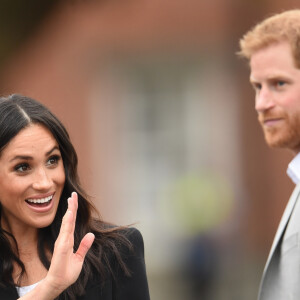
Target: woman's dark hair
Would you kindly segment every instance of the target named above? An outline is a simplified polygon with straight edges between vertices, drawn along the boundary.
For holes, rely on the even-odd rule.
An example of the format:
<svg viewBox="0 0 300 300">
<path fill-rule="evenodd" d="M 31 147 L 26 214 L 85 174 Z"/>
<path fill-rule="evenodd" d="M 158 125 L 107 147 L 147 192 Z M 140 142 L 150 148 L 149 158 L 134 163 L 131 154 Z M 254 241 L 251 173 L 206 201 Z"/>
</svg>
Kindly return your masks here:
<svg viewBox="0 0 300 300">
<path fill-rule="evenodd" d="M 83 268 L 77 281 L 63 292 L 58 299 L 76 299 L 76 296 L 84 294 L 86 283 L 97 271 L 103 280 L 108 271 L 113 276 L 113 267 L 111 264 L 112 258 L 121 268 L 128 277 L 130 273 L 122 259 L 120 251 L 120 244 L 130 248 L 130 243 L 123 233 L 121 227 L 114 227 L 109 224 L 104 222 L 99 218 L 95 219 L 91 213 L 98 212 L 88 199 L 87 195 L 80 185 L 77 169 L 78 160 L 76 152 L 71 142 L 68 134 L 65 128 L 55 115 L 50 112 L 45 106 L 33 99 L 23 96 L 17 94 L 6 97 L 0 97 L 0 156 L 2 151 L 15 136 L 23 129 L 32 124 L 40 124 L 46 127 L 52 134 L 58 143 L 62 157 L 65 173 L 65 183 L 60 200 L 54 221 L 47 227 L 39 229 L 38 249 L 39 257 L 44 266 L 49 270 L 50 262 L 46 254 L 49 250 L 53 253 L 54 245 L 59 233 L 62 218 L 67 209 L 67 199 L 74 190 L 78 195 L 78 208 L 74 238 L 74 249 L 77 249 L 82 238 L 88 232 L 93 232 L 95 235 L 95 240 L 92 247 L 87 254 L 84 263 Z M 16 249 L 18 249 L 17 242 L 11 234 L 0 228 L 0 285 L 15 285 L 12 275 L 14 262 L 18 264 L 22 270 L 19 281 L 26 272 L 24 265 L 15 252 L 9 240 L 8 236 L 14 240 Z M 0 208 L 0 219 L 1 217 L 1 206 Z"/>
</svg>

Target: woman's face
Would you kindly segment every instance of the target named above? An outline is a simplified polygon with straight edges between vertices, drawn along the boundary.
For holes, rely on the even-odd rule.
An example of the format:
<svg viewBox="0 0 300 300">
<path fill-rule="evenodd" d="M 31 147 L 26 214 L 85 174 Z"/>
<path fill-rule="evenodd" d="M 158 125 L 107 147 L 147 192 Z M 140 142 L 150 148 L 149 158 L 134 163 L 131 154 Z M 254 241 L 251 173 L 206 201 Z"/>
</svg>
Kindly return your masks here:
<svg viewBox="0 0 300 300">
<path fill-rule="evenodd" d="M 46 127 L 36 124 L 32 124 L 19 132 L 8 144 L 0 154 L 0 201 L 2 206 L 1 219 L 1 224 L 4 229 L 11 231 L 20 229 L 37 228 L 45 227 L 51 224 L 55 216 L 65 181 L 65 175 L 63 163 L 59 147 L 57 142 L 51 133 Z"/>
</svg>

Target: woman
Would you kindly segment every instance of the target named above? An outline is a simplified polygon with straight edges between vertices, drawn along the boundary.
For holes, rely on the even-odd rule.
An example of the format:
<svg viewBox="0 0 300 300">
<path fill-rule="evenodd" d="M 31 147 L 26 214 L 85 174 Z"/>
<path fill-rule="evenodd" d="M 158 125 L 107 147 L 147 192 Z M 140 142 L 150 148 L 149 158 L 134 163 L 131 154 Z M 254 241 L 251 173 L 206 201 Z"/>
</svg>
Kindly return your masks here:
<svg viewBox="0 0 300 300">
<path fill-rule="evenodd" d="M 18 95 L 0 98 L 0 266 L 0 299 L 33 299 L 46 300 L 57 299 L 104 300 L 108 299 L 123 300 L 150 300 L 145 268 L 143 240 L 141 234 L 135 228 L 123 228 L 112 226 L 91 215 L 95 209 L 80 186 L 77 171 L 77 156 L 66 130 L 59 120 L 43 105 L 32 99 Z"/>
</svg>

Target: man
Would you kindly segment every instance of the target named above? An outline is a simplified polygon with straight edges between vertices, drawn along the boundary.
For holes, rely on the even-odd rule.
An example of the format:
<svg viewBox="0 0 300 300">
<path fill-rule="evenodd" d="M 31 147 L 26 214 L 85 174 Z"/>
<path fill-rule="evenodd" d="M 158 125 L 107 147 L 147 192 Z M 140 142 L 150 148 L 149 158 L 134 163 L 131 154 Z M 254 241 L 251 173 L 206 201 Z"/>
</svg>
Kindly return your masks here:
<svg viewBox="0 0 300 300">
<path fill-rule="evenodd" d="M 289 165 L 287 173 L 296 184 L 295 189 L 288 203 L 278 228 L 263 274 L 258 299 L 263 300 L 283 300 L 300 299 L 300 191 L 300 145 L 300 10 L 290 10 L 264 20 L 243 36 L 240 42 L 240 55 L 247 58 L 250 64 L 250 81 L 255 91 L 255 108 L 258 114 L 258 119 L 262 127 L 267 144 L 271 147 L 277 147 L 290 149 L 294 153 L 295 157 Z"/>
</svg>

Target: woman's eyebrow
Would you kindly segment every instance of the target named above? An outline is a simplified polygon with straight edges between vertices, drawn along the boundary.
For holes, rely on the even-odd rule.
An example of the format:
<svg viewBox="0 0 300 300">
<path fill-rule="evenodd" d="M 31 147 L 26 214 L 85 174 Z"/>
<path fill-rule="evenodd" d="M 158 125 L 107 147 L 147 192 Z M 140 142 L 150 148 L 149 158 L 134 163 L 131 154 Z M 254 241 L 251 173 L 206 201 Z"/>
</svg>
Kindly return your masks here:
<svg viewBox="0 0 300 300">
<path fill-rule="evenodd" d="M 56 144 L 52 149 L 47 152 L 46 151 L 46 156 L 50 155 L 54 150 L 59 150 L 59 148 Z"/>
<path fill-rule="evenodd" d="M 28 155 L 16 155 L 16 156 L 12 158 L 9 162 L 11 162 L 18 159 L 23 160 L 33 160 L 33 157 Z M 47 156 L 51 154 L 54 150 L 59 150 L 59 147 L 56 145 L 48 151 L 45 156 Z"/>
<path fill-rule="evenodd" d="M 25 160 L 32 160 L 33 158 L 33 157 L 26 155 L 18 155 L 14 157 L 8 162 L 11 162 L 18 159 Z"/>
</svg>

